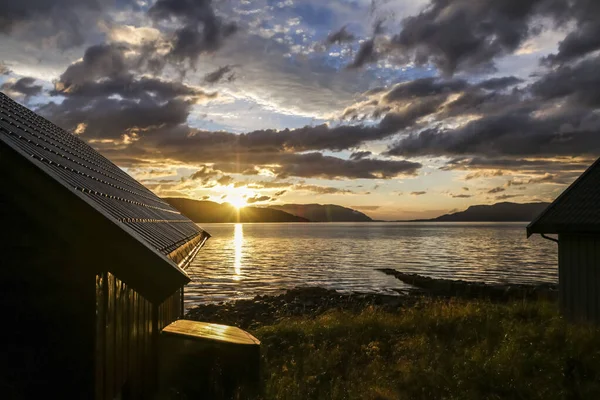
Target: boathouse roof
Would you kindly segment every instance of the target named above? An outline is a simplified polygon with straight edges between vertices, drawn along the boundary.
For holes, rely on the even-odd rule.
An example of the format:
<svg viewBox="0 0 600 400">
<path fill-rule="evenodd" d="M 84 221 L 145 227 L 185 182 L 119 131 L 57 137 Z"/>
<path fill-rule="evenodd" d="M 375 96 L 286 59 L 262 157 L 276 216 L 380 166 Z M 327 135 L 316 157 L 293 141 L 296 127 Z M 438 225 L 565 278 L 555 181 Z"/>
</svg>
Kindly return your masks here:
<svg viewBox="0 0 600 400">
<path fill-rule="evenodd" d="M 81 140 L 6 96 L 0 92 L 0 158 L 4 158 L 3 177 L 12 177 L 17 186 L 22 186 L 32 191 L 39 190 L 40 203 L 53 197 L 61 198 L 62 203 L 56 209 L 69 210 L 76 203 L 86 204 L 78 209 L 85 210 L 72 218 L 83 218 L 100 215 L 110 222 L 103 229 L 102 243 L 96 244 L 99 249 L 110 242 L 120 240 L 111 246 L 118 252 L 146 252 L 139 262 L 153 265 L 159 270 L 154 270 L 149 266 L 145 279 L 161 280 L 160 275 L 151 275 L 162 270 L 180 278 L 170 280 L 181 285 L 190 281 L 184 270 L 186 265 L 210 236 L 193 222 Z M 54 181 L 62 187 L 50 186 L 57 189 L 43 191 L 34 185 L 37 176 L 37 182 Z M 124 240 L 124 233 L 139 244 L 126 244 L 134 242 Z M 7 164 L 9 159 L 20 165 Z M 151 256 L 152 262 L 147 262 L 147 256 Z M 72 232 L 74 238 L 79 232 Z M 92 231 L 96 226 L 88 226 Z"/>
<path fill-rule="evenodd" d="M 529 236 L 535 233 L 546 234 L 573 233 L 600 233 L 600 159 L 598 159 L 576 180 L 559 196 L 534 220 L 527 227 L 527 235 Z"/>
</svg>

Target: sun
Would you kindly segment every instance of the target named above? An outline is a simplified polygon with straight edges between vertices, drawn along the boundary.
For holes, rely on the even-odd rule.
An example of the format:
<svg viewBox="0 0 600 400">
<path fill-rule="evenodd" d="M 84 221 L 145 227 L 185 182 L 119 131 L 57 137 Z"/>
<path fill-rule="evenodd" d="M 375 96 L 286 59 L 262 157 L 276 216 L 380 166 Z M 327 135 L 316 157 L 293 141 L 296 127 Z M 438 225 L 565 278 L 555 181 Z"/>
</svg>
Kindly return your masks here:
<svg viewBox="0 0 600 400">
<path fill-rule="evenodd" d="M 233 206 L 238 209 L 240 209 L 246 206 L 247 204 L 246 199 L 240 195 L 236 194 L 232 194 L 234 195 L 229 195 L 227 201 Z"/>
</svg>

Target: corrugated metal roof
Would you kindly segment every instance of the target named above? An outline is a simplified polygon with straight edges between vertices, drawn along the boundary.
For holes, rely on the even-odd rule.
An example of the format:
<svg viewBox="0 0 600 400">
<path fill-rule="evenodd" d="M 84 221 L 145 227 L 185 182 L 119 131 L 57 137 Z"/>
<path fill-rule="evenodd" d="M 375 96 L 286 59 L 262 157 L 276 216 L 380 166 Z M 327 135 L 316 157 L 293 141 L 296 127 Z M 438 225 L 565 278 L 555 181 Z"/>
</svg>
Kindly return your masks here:
<svg viewBox="0 0 600 400">
<path fill-rule="evenodd" d="M 600 159 L 598 159 L 572 184 L 527 227 L 528 236 L 534 233 L 550 234 L 567 233 L 600 233 Z"/>
<path fill-rule="evenodd" d="M 208 235 L 194 223 L 81 140 L 19 104 L 0 92 L 0 140 L 12 147 L 17 148 L 39 161 L 43 168 L 65 184 L 82 193 L 87 202 L 94 204 L 105 216 L 115 219 L 133 230 L 152 247 L 163 254 L 168 255 L 195 238 Z"/>
</svg>

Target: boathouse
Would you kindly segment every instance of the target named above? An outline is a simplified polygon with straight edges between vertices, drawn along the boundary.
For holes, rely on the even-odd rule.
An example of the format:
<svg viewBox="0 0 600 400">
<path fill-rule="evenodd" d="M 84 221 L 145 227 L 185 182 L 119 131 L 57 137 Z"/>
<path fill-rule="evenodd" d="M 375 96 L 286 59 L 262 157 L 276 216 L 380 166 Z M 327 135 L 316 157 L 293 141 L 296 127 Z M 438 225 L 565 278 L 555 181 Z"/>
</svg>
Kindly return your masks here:
<svg viewBox="0 0 600 400">
<path fill-rule="evenodd" d="M 595 162 L 572 184 L 532 222 L 527 227 L 527 236 L 540 233 L 543 237 L 558 242 L 559 298 L 561 309 L 566 317 L 572 320 L 588 321 L 600 323 L 600 159 Z M 559 235 L 556 237 L 545 236 L 550 234 Z"/>
<path fill-rule="evenodd" d="M 2 327 L 0 346 L 0 398 L 126 399 L 131 398 L 149 398 L 156 389 L 158 366 L 159 332 L 182 316 L 184 287 L 190 280 L 185 270 L 209 237 L 207 233 L 84 142 L 0 93 L 0 218 L 2 222 L 0 274 L 0 304 Z"/>
</svg>

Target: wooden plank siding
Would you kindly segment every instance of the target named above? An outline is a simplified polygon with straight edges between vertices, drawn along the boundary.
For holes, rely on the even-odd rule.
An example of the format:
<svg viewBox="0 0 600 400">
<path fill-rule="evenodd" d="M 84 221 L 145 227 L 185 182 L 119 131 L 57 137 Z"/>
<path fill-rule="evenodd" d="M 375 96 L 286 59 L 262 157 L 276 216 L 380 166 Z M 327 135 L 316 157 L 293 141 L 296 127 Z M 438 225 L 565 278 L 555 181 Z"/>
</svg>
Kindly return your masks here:
<svg viewBox="0 0 600 400">
<path fill-rule="evenodd" d="M 559 238 L 559 292 L 560 306 L 563 313 L 568 319 L 575 321 L 586 321 L 600 323 L 600 236 L 592 235 L 561 234 Z"/>
<path fill-rule="evenodd" d="M 96 316 L 96 400 L 113 399 L 119 396 L 123 398 L 147 398 L 156 389 L 155 385 L 157 381 L 156 373 L 158 332 L 163 328 L 179 318 L 181 313 L 180 307 L 181 301 L 179 290 L 160 305 L 154 305 L 110 272 L 104 272 L 96 276 Z"/>
</svg>

